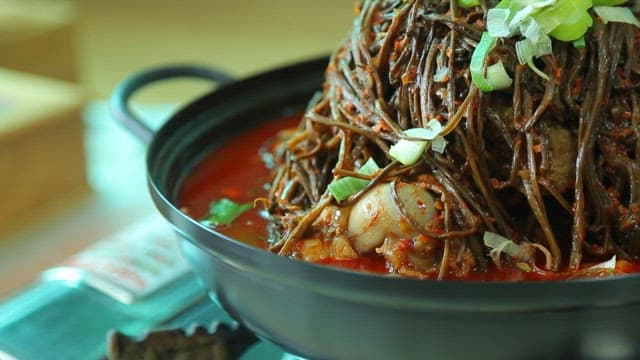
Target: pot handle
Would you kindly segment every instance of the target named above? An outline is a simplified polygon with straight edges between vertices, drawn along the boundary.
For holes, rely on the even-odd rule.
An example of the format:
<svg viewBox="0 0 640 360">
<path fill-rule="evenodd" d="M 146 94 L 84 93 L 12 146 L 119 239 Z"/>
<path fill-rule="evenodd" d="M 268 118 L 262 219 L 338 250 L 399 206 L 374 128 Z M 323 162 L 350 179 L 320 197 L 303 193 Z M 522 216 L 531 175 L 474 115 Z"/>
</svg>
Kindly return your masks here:
<svg viewBox="0 0 640 360">
<path fill-rule="evenodd" d="M 149 144 L 155 132 L 146 123 L 132 112 L 129 102 L 133 95 L 140 89 L 152 83 L 170 78 L 185 77 L 197 78 L 211 80 L 219 84 L 226 84 L 234 81 L 234 78 L 217 69 L 198 65 L 169 65 L 145 70 L 135 73 L 118 84 L 112 94 L 110 101 L 110 111 L 115 120 L 122 124 L 128 131 L 137 137 L 146 144 Z"/>
</svg>

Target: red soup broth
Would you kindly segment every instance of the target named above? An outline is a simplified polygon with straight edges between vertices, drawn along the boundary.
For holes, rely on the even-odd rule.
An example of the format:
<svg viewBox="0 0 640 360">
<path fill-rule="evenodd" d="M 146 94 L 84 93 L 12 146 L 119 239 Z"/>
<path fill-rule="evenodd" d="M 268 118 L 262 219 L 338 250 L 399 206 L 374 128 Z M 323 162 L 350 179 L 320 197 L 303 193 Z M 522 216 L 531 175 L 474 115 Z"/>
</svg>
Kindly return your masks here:
<svg viewBox="0 0 640 360">
<path fill-rule="evenodd" d="M 265 165 L 260 154 L 265 145 L 281 131 L 296 126 L 300 119 L 300 115 L 292 115 L 265 122 L 261 125 L 247 131 L 225 143 L 202 161 L 186 179 L 179 193 L 178 203 L 183 212 L 195 219 L 202 219 L 206 217 L 212 202 L 222 198 L 227 198 L 239 203 L 252 202 L 256 199 L 267 195 L 267 186 L 270 182 L 270 171 Z M 240 241 L 266 250 L 268 246 L 267 239 L 267 221 L 259 212 L 263 209 L 259 205 L 239 216 L 230 226 L 215 227 L 217 231 Z M 504 281 L 539 280 L 560 280 L 570 278 L 576 275 L 565 271 L 556 272 L 536 271 L 523 271 L 514 266 L 504 266 L 501 270 L 493 267 L 488 271 L 472 272 L 467 278 L 454 280 Z M 354 260 L 324 259 L 321 264 L 356 270 L 380 273 L 388 272 L 383 257 L 375 255 L 367 255 Z M 617 260 L 615 273 L 619 274 L 640 272 L 640 261 Z M 611 270 L 588 272 L 578 277 L 598 277 L 611 275 Z M 598 263 L 594 261 L 585 263 L 585 268 Z"/>
<path fill-rule="evenodd" d="M 194 219 L 202 219 L 206 217 L 212 202 L 222 198 L 227 198 L 237 203 L 253 202 L 256 198 L 265 197 L 267 193 L 266 185 L 270 182 L 270 172 L 265 165 L 260 155 L 260 151 L 268 140 L 273 138 L 282 130 L 296 125 L 300 119 L 300 115 L 282 117 L 272 121 L 268 121 L 261 125 L 244 132 L 239 136 L 228 141 L 203 160 L 186 179 L 179 192 L 178 203 L 181 209 Z M 242 214 L 229 226 L 218 226 L 216 230 L 230 237 L 251 245 L 266 249 L 267 245 L 266 228 L 267 224 L 266 220 L 260 213 L 259 205 Z"/>
</svg>

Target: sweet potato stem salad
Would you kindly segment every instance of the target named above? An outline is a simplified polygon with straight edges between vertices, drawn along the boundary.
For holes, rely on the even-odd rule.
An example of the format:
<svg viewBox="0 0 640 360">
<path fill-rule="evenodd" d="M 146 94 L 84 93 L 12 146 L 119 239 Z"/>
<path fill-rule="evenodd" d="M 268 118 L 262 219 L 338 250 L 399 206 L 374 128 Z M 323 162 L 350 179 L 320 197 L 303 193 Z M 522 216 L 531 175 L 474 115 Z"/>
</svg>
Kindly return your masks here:
<svg viewBox="0 0 640 360">
<path fill-rule="evenodd" d="M 352 30 L 332 55 L 326 69 L 324 86 L 310 102 L 296 129 L 280 135 L 272 147 L 271 182 L 263 200 L 268 225 L 268 248 L 273 252 L 318 263 L 352 265 L 358 262 L 377 262 L 386 273 L 429 279 L 556 279 L 624 273 L 640 255 L 640 25 L 633 1 L 579 0 L 519 0 L 487 1 L 366 0 L 358 4 Z"/>
</svg>

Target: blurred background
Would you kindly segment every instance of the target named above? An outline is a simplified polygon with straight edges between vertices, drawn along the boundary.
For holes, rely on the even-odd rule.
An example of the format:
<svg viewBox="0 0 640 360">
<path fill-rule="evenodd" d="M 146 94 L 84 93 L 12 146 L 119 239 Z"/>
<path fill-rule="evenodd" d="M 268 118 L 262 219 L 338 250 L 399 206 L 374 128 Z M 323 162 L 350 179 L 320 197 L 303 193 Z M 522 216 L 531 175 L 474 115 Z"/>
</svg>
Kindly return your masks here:
<svg viewBox="0 0 640 360">
<path fill-rule="evenodd" d="M 107 109 L 109 95 L 119 81 L 136 71 L 166 64 L 193 63 L 214 66 L 240 79 L 275 67 L 330 53 L 348 32 L 354 13 L 354 0 L 245 0 L 241 1 L 169 0 L 0 0 L 0 298 L 5 297 L 25 286 L 41 272 L 92 243 L 155 211 L 147 195 L 144 170 L 144 147 L 112 121 Z M 173 80 L 144 90 L 135 99 L 134 109 L 151 123 L 159 124 L 176 109 L 211 89 L 212 85 L 201 81 Z"/>
</svg>

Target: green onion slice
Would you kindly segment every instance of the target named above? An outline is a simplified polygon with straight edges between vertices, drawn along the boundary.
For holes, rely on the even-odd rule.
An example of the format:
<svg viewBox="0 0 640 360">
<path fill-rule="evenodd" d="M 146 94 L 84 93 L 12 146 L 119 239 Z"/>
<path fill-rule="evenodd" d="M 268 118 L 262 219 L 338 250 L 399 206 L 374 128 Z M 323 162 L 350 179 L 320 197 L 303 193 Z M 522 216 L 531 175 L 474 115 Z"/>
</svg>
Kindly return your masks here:
<svg viewBox="0 0 640 360">
<path fill-rule="evenodd" d="M 612 255 L 614 256 L 610 259 L 605 261 L 584 269 L 578 273 L 575 277 L 599 277 L 615 275 L 616 271 L 616 266 L 617 262 L 616 255 Z"/>
<path fill-rule="evenodd" d="M 480 1 L 478 0 L 459 0 L 458 3 L 461 7 L 466 8 L 467 8 L 480 5 Z"/>
<path fill-rule="evenodd" d="M 572 42 L 574 47 L 579 49 L 581 48 L 585 48 L 586 46 L 586 42 L 584 36 Z"/>
<path fill-rule="evenodd" d="M 429 141 L 423 140 L 415 140 L 401 139 L 389 149 L 389 156 L 398 161 L 404 165 L 412 165 L 416 163 L 420 158 L 425 151 Z"/>
<path fill-rule="evenodd" d="M 239 204 L 227 198 L 222 198 L 217 201 L 211 203 L 208 217 L 200 221 L 204 224 L 210 226 L 229 225 L 239 216 L 250 209 L 252 207 L 251 203 L 245 203 Z"/>
<path fill-rule="evenodd" d="M 501 89 L 509 88 L 512 84 L 513 81 L 505 69 L 502 60 L 498 62 L 489 66 L 486 72 L 488 82 L 492 84 L 494 90 Z"/>
<path fill-rule="evenodd" d="M 514 16 L 509 23 L 509 29 L 515 29 L 519 28 L 520 24 L 524 21 L 529 18 L 537 12 L 538 8 L 533 6 L 531 3 L 523 8 L 515 12 Z"/>
<path fill-rule="evenodd" d="M 614 256 L 610 259 L 592 266 L 586 269 L 587 270 L 607 269 L 611 270 L 615 269 L 617 261 L 616 256 L 617 255 L 612 255 Z"/>
<path fill-rule="evenodd" d="M 443 136 L 439 135 L 431 141 L 431 146 L 432 150 L 441 154 L 445 152 L 444 151 L 448 142 L 446 140 Z"/>
<path fill-rule="evenodd" d="M 490 92 L 494 90 L 494 86 L 484 77 L 485 63 L 487 56 L 495 46 L 496 42 L 496 38 L 490 36 L 488 32 L 483 32 L 481 38 L 472 55 L 470 63 L 470 70 L 473 83 L 483 92 Z"/>
<path fill-rule="evenodd" d="M 566 21 L 562 23 L 548 34 L 559 40 L 566 41 L 574 41 L 582 37 L 593 24 L 593 19 L 589 13 L 585 10 L 576 9 L 573 15 L 566 19 Z"/>
<path fill-rule="evenodd" d="M 436 138 L 442 130 L 442 126 L 440 122 L 435 119 L 431 119 L 424 128 L 411 128 L 404 131 L 403 133 L 409 137 L 417 138 L 425 140 L 432 140 Z"/>
<path fill-rule="evenodd" d="M 365 175 L 372 175 L 376 173 L 380 168 L 374 159 L 370 157 L 358 171 L 360 174 Z"/>
<path fill-rule="evenodd" d="M 472 64 L 476 67 L 471 69 L 472 80 L 481 91 L 491 91 L 496 87 L 483 76 L 484 66 L 484 59 L 480 59 L 481 55 L 486 56 L 490 50 L 495 44 L 495 38 L 510 37 L 516 35 L 520 35 L 524 38 L 516 43 L 516 50 L 520 64 L 527 64 L 538 75 L 548 80 L 548 76 L 534 65 L 534 59 L 538 57 L 552 53 L 552 37 L 562 41 L 575 41 L 582 38 L 594 22 L 588 10 L 594 5 L 594 0 L 502 0 L 494 8 L 490 9 L 487 15 L 487 32 L 494 40 L 483 38 L 472 56 Z M 640 22 L 628 8 L 615 8 L 615 11 L 604 10 L 603 21 L 615 21 L 628 22 L 640 26 Z M 596 4 L 621 4 L 621 0 L 596 0 Z M 579 47 L 581 42 L 576 43 Z M 608 6 L 599 6 L 604 8 Z"/>
<path fill-rule="evenodd" d="M 484 245 L 492 249 L 492 252 L 504 253 L 515 259 L 528 259 L 530 254 L 524 247 L 517 244 L 511 240 L 503 236 L 496 233 L 485 231 L 483 237 Z"/>
<path fill-rule="evenodd" d="M 593 0 L 593 6 L 611 6 L 620 5 L 628 1 L 629 0 Z"/>
<path fill-rule="evenodd" d="M 488 11 L 487 16 L 487 26 L 486 24 L 487 31 L 491 37 L 497 38 L 498 37 L 509 37 L 513 35 L 513 31 L 509 27 L 509 21 L 511 14 L 511 10 L 507 8 L 493 8 Z"/>
<path fill-rule="evenodd" d="M 431 141 L 438 141 L 437 148 L 439 152 L 443 152 L 446 145 L 446 140 L 440 134 L 443 128 L 439 121 L 435 119 L 431 119 L 424 128 L 412 128 L 406 130 L 402 133 L 408 137 L 401 139 L 389 149 L 389 155 L 394 159 L 407 166 L 416 163 L 424 153 Z"/>
<path fill-rule="evenodd" d="M 605 24 L 609 22 L 618 22 L 631 24 L 637 27 L 640 27 L 640 21 L 636 17 L 630 8 L 626 7 L 602 6 L 594 6 L 593 9 L 596 14 L 600 17 Z"/>
<path fill-rule="evenodd" d="M 332 195 L 337 201 L 341 201 L 346 199 L 350 196 L 358 192 L 364 188 L 369 182 L 369 181 L 365 179 L 361 179 L 353 177 L 345 177 L 333 180 L 328 186 L 328 189 Z"/>
<path fill-rule="evenodd" d="M 504 253 L 513 259 L 524 263 L 520 264 L 516 263 L 517 266 L 526 271 L 524 268 L 530 268 L 530 265 L 523 267 L 523 264 L 535 264 L 535 251 L 541 251 L 545 258 L 545 268 L 550 269 L 553 264 L 553 258 L 549 250 L 544 247 L 543 245 L 535 243 L 524 242 L 517 244 L 511 240 L 503 236 L 496 233 L 485 231 L 483 237 L 484 246 L 491 248 L 490 255 L 495 264 L 499 267 L 501 254 Z"/>
<path fill-rule="evenodd" d="M 532 42 L 531 40 L 526 38 L 519 41 L 515 44 L 516 52 L 518 59 L 521 64 L 526 64 L 538 75 L 544 79 L 548 81 L 548 76 L 541 70 L 537 68 L 534 62 L 534 57 L 536 57 L 550 53 L 550 43 L 551 41 L 549 37 L 545 35 L 546 39 L 544 41 L 537 43 Z"/>
<path fill-rule="evenodd" d="M 341 201 L 358 192 L 368 185 L 369 180 L 348 176 L 337 179 L 334 179 L 328 186 L 328 190 L 337 201 Z M 357 172 L 364 175 L 372 175 L 379 171 L 379 167 L 373 158 L 369 158 Z"/>
</svg>

